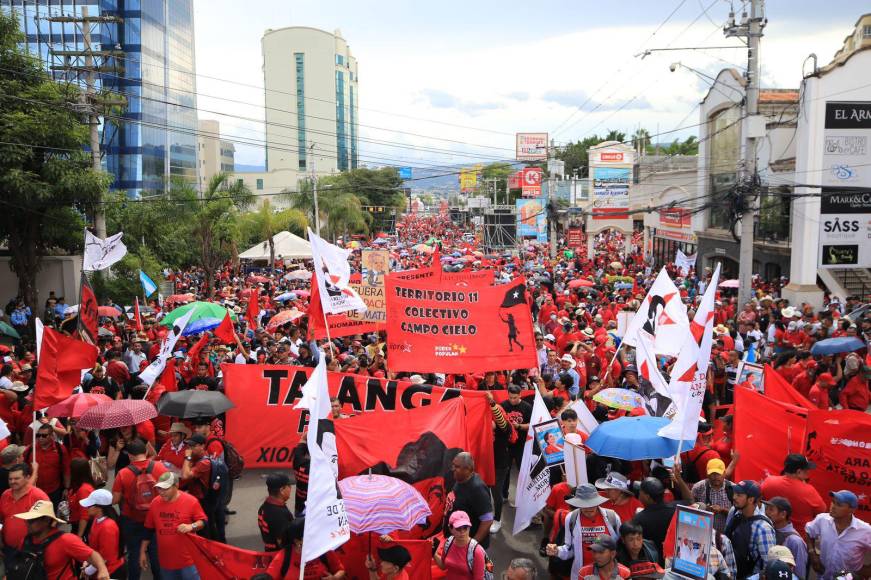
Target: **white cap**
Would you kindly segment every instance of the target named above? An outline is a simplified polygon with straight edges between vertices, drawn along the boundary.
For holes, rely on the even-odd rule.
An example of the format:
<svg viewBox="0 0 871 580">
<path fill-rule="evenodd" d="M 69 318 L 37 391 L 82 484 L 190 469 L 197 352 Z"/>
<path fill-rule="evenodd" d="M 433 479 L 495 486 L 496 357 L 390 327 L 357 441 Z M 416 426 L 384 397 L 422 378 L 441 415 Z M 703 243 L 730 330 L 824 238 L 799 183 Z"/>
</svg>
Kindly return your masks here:
<svg viewBox="0 0 871 580">
<path fill-rule="evenodd" d="M 82 507 L 103 506 L 111 506 L 113 498 L 111 492 L 105 489 L 98 489 L 91 492 L 89 496 L 83 499 L 79 502 Z"/>
</svg>

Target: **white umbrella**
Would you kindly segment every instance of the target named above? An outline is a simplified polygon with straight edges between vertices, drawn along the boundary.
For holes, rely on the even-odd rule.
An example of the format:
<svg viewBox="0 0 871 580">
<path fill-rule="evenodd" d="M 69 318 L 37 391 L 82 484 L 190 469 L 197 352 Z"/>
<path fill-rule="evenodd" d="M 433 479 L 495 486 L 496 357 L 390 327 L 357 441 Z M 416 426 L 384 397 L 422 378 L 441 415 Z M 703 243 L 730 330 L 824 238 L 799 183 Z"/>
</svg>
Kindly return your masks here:
<svg viewBox="0 0 871 580">
<path fill-rule="evenodd" d="M 290 272 L 283 277 L 287 280 L 298 280 L 303 281 L 310 280 L 312 273 L 303 269 Z"/>
</svg>

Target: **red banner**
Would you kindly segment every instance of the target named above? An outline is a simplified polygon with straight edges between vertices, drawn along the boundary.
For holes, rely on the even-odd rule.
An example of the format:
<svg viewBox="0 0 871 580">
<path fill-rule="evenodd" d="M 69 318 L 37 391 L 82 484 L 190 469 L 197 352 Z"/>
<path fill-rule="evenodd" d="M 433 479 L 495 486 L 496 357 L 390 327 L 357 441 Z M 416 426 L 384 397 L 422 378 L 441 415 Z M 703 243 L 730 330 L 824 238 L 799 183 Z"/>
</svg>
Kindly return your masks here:
<svg viewBox="0 0 871 580">
<path fill-rule="evenodd" d="M 98 303 L 94 292 L 84 272 L 82 272 L 81 280 L 80 295 L 78 314 L 78 325 L 79 335 L 81 339 L 90 344 L 96 344 L 98 333 Z"/>
<path fill-rule="evenodd" d="M 858 509 L 855 515 L 866 522 L 871 518 L 871 417 L 867 413 L 849 410 L 837 410 L 831 411 L 813 410 L 808 413 L 806 456 L 817 464 L 810 481 L 826 502 L 829 492 L 844 489 L 852 490 L 859 499 Z"/>
<path fill-rule="evenodd" d="M 226 393 L 236 406 L 227 413 L 227 438 L 234 443 L 249 468 L 289 468 L 293 452 L 308 421 L 307 412 L 292 409 L 301 395 L 301 390 L 313 368 L 284 365 L 246 365 L 224 364 L 222 368 Z M 465 409 L 465 425 L 468 450 L 475 457 L 477 470 L 486 483 L 492 485 L 494 481 L 492 420 L 485 393 L 414 384 L 345 373 L 328 372 L 329 395 L 340 398 L 345 413 L 353 414 L 370 413 L 377 417 L 382 434 L 385 425 L 394 425 L 404 411 L 427 406 L 433 407 L 461 396 Z M 414 440 L 392 429 L 390 435 L 391 442 L 402 445 Z M 383 443 L 384 436 L 380 434 L 376 440 Z M 492 393 L 499 399 L 504 392 Z M 385 461 L 395 459 L 382 456 Z"/>
<path fill-rule="evenodd" d="M 530 368 L 538 366 L 534 344 L 531 313 L 526 300 L 525 280 L 521 277 L 503 286 L 456 286 L 448 287 L 430 282 L 414 282 L 400 280 L 387 276 L 387 307 L 388 367 L 395 371 L 455 373 L 482 372 L 496 370 Z"/>
<path fill-rule="evenodd" d="M 769 365 L 765 364 L 763 372 L 763 376 L 764 392 L 766 396 L 781 402 L 813 410 L 816 406 L 792 386 L 779 372 Z"/>
<path fill-rule="evenodd" d="M 495 270 L 490 269 L 484 270 L 465 270 L 458 272 L 444 272 L 440 265 L 433 265 L 428 267 L 392 273 L 388 276 L 397 280 L 406 281 L 410 281 L 433 280 L 437 282 L 465 282 L 485 286 L 492 285 L 495 280 Z"/>
<path fill-rule="evenodd" d="M 311 292 L 308 313 L 308 325 L 310 338 L 323 339 L 327 337 L 327 323 L 329 327 L 329 334 L 331 338 L 350 336 L 375 332 L 383 329 L 385 325 L 365 320 L 357 320 L 348 315 L 352 313 L 332 314 L 326 315 L 326 324 L 319 294 L 318 285 L 312 275 Z"/>
<path fill-rule="evenodd" d="M 681 228 L 687 228 L 691 227 L 691 213 L 689 210 L 681 208 L 669 208 L 659 210 L 660 218 L 660 225 Z"/>
<path fill-rule="evenodd" d="M 735 392 L 734 421 L 734 449 L 740 453 L 740 459 L 736 467 L 735 481 L 750 479 L 759 481 L 768 475 L 780 474 L 786 454 L 802 452 L 807 415 L 807 409 L 779 402 L 748 388 L 736 387 Z"/>
<path fill-rule="evenodd" d="M 582 228 L 577 226 L 567 228 L 566 241 L 567 246 L 577 251 L 578 250 L 585 249 L 586 243 L 585 236 Z"/>
</svg>

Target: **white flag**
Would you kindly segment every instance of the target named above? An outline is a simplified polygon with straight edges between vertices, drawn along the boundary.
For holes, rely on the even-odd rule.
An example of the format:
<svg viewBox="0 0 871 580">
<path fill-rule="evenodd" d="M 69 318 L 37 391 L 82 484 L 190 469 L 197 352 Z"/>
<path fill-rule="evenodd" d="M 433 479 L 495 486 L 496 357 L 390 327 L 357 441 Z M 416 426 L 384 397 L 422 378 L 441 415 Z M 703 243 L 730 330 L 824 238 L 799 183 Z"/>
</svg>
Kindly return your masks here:
<svg viewBox="0 0 871 580">
<path fill-rule="evenodd" d="M 690 269 L 695 267 L 697 256 L 697 254 L 687 256 L 679 248 L 676 253 L 675 261 L 674 262 L 676 267 L 681 270 L 682 274 L 685 276 L 688 274 Z"/>
<path fill-rule="evenodd" d="M 649 381 L 657 393 L 665 397 L 669 397 L 668 386 L 659 369 L 653 349 L 652 338 L 645 333 L 639 333 L 636 354 L 637 363 L 640 376 Z"/>
<path fill-rule="evenodd" d="M 347 259 L 352 251 L 340 248 L 322 239 L 309 229 L 308 234 L 312 249 L 312 255 L 320 297 L 324 313 L 329 314 L 338 314 L 350 311 L 365 312 L 367 308 L 363 300 L 350 285 L 351 269 Z"/>
<path fill-rule="evenodd" d="M 174 350 L 176 344 L 194 313 L 195 308 L 191 308 L 187 313 L 175 320 L 170 331 L 162 343 L 161 348 L 155 360 L 139 374 L 139 378 L 146 384 L 151 387 L 159 376 L 163 373 L 165 367 Z"/>
<path fill-rule="evenodd" d="M 307 409 L 309 413 L 309 424 L 306 436 L 310 459 L 309 480 L 305 511 L 305 526 L 301 559 L 303 563 L 312 561 L 328 551 L 336 549 L 350 539 L 350 529 L 343 500 L 338 486 L 338 457 L 334 432 L 330 429 L 322 429 L 319 421 L 329 418 L 331 407 L 328 390 L 325 357 L 321 356 L 317 366 L 302 389 L 302 397 L 293 409 Z"/>
<path fill-rule="evenodd" d="M 715 297 L 720 271 L 719 264 L 704 294 L 691 326 L 691 332 L 687 333 L 679 355 L 672 370 L 669 386 L 669 394 L 673 401 L 676 414 L 671 422 L 660 430 L 658 434 L 667 438 L 694 442 L 697 436 L 699 417 L 702 410 L 704 394 L 707 387 L 707 373 L 713 340 L 713 329 Z"/>
<path fill-rule="evenodd" d="M 663 267 L 639 308 L 630 322 L 623 340 L 628 345 L 637 347 L 639 333 L 645 332 L 654 338 L 654 353 L 677 357 L 689 326 L 689 322 L 685 306 L 682 301 L 678 290 Z"/>
<path fill-rule="evenodd" d="M 102 270 L 109 267 L 123 258 L 127 254 L 127 249 L 121 240 L 124 232 L 120 232 L 103 240 L 95 236 L 85 229 L 85 244 L 82 269 L 86 271 Z"/>
<path fill-rule="evenodd" d="M 533 426 L 552 419 L 539 391 L 536 388 L 535 397 L 521 463 L 516 490 L 516 511 L 514 520 L 513 535 L 518 533 L 529 526 L 533 517 L 544 508 L 550 491 L 549 479 L 550 472 L 543 454 L 534 454 Z"/>
</svg>

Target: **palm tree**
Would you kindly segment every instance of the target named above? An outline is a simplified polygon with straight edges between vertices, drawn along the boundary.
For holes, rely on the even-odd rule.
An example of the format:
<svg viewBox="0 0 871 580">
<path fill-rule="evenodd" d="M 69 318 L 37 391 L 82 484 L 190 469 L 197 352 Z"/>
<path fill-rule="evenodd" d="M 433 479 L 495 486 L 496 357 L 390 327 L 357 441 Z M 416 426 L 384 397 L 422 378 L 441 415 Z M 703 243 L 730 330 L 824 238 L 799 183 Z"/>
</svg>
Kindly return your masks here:
<svg viewBox="0 0 871 580">
<path fill-rule="evenodd" d="M 651 141 L 651 137 L 648 131 L 643 128 L 639 128 L 634 134 L 632 138 L 632 143 L 633 147 L 639 156 L 644 155 Z"/>
<path fill-rule="evenodd" d="M 350 233 L 367 232 L 369 227 L 368 214 L 363 211 L 361 202 L 358 196 L 346 189 L 338 187 L 327 178 L 320 178 L 318 182 L 318 207 L 321 225 L 321 236 L 328 239 L 335 239 L 338 235 Z M 314 215 L 314 202 L 311 181 L 301 182 L 297 191 L 293 192 L 284 191 L 292 208 L 303 213 L 310 224 L 316 223 Z"/>
<path fill-rule="evenodd" d="M 270 254 L 269 263 L 270 268 L 274 268 L 275 254 L 274 236 L 281 231 L 292 230 L 296 233 L 304 234 L 308 221 L 304 213 L 296 209 L 288 209 L 281 211 L 275 211 L 269 200 L 265 199 L 257 211 L 249 216 L 253 221 L 253 225 L 259 239 L 265 240 L 268 245 Z"/>
</svg>

